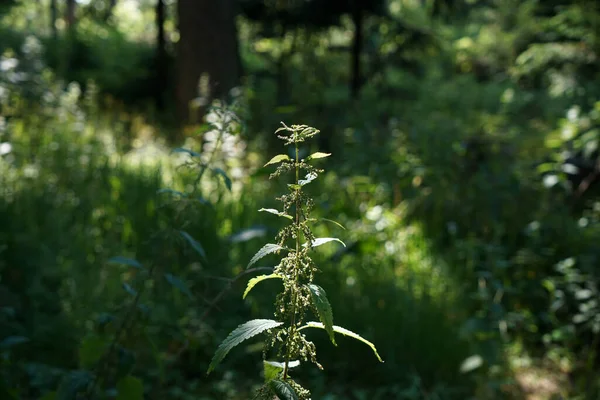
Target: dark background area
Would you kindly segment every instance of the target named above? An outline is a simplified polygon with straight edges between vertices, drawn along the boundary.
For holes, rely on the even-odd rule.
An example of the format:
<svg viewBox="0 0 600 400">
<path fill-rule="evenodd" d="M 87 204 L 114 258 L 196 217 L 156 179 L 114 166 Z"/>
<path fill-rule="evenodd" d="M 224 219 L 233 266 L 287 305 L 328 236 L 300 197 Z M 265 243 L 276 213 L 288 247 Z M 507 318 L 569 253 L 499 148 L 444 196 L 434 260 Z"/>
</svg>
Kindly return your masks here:
<svg viewBox="0 0 600 400">
<path fill-rule="evenodd" d="M 278 282 L 264 282 L 242 301 L 248 261 L 282 226 L 278 219 L 257 210 L 275 206 L 286 182 L 267 179 L 271 170 L 261 166 L 284 149 L 273 133 L 282 122 L 315 126 L 322 134 L 302 151 L 332 152 L 321 164 L 327 171 L 308 189 L 315 199 L 317 216 L 337 220 L 347 228 L 320 224 L 318 235 L 340 237 L 348 247 L 322 246 L 314 257 L 322 272 L 317 277 L 332 303 L 335 322 L 375 343 L 385 363 L 380 365 L 364 344 L 340 337 L 335 348 L 320 331 L 312 334 L 324 372 L 306 364 L 295 375 L 319 399 L 451 399 L 600 399 L 600 150 L 600 4 L 594 0 L 521 0 L 0 0 L 0 399 L 249 399 L 262 381 L 261 339 L 244 342 L 208 377 L 205 373 L 216 348 L 232 329 L 249 318 L 271 318 Z M 274 257 L 263 259 L 258 267 L 272 266 Z"/>
</svg>

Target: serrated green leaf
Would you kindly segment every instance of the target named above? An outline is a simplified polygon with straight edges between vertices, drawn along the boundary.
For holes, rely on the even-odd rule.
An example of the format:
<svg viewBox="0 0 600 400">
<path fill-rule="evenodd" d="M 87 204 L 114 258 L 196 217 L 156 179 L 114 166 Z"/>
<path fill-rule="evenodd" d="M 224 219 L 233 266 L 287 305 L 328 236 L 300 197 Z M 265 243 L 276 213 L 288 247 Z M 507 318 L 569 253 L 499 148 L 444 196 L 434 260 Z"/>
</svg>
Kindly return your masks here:
<svg viewBox="0 0 600 400">
<path fill-rule="evenodd" d="M 275 379 L 269 381 L 269 385 L 274 394 L 281 400 L 298 400 L 298 396 L 292 387 L 286 382 Z"/>
<path fill-rule="evenodd" d="M 278 163 L 284 161 L 290 160 L 290 158 L 288 155 L 284 154 L 280 154 L 275 156 L 262 167 L 265 167 L 269 165 Z"/>
<path fill-rule="evenodd" d="M 282 276 L 278 274 L 271 274 L 267 275 L 261 275 L 253 278 L 249 280 L 247 286 L 243 295 L 244 300 L 248 293 L 252 290 L 254 286 L 262 281 L 269 279 L 280 278 L 278 279 L 283 279 L 283 276 Z"/>
<path fill-rule="evenodd" d="M 221 175 L 224 180 L 226 186 L 229 191 L 233 190 L 232 189 L 232 182 L 230 178 L 228 176 L 225 171 L 220 168 L 214 168 L 213 171 L 216 175 Z"/>
<path fill-rule="evenodd" d="M 332 154 L 330 153 L 317 152 L 312 154 L 306 159 L 308 160 L 319 159 L 328 157 Z"/>
<path fill-rule="evenodd" d="M 247 267 L 249 267 L 256 263 L 257 261 L 261 259 L 267 255 L 283 249 L 283 247 L 279 245 L 269 243 L 262 247 L 252 258 L 250 262 Z"/>
<path fill-rule="evenodd" d="M 311 245 L 312 248 L 317 247 L 330 242 L 335 241 L 340 243 L 345 247 L 346 247 L 345 243 L 341 241 L 341 240 L 337 238 L 333 238 L 329 237 L 330 238 L 318 238 L 314 239 Z M 309 243 L 306 243 L 302 246 L 306 247 Z"/>
<path fill-rule="evenodd" d="M 229 334 L 227 338 L 221 343 L 212 359 L 207 372 L 208 375 L 225 357 L 231 349 L 242 342 L 255 336 L 265 331 L 282 325 L 284 323 L 266 319 L 256 319 L 247 322 L 239 326 Z"/>
<path fill-rule="evenodd" d="M 21 336 L 9 336 L 1 341 L 0 344 L 0 349 L 7 349 L 20 344 L 26 343 L 30 341 L 27 337 Z"/>
<path fill-rule="evenodd" d="M 317 285 L 311 283 L 306 285 L 309 290 L 310 291 L 313 303 L 317 311 L 319 318 L 323 324 L 333 344 L 337 346 L 334 335 L 333 324 L 333 315 L 331 306 L 324 290 L 324 289 Z"/>
<path fill-rule="evenodd" d="M 173 286 L 189 297 L 190 299 L 194 298 L 192 294 L 185 283 L 179 278 L 171 274 L 167 273 L 164 274 L 166 280 Z"/>
<path fill-rule="evenodd" d="M 364 343 L 368 345 L 373 351 L 377 358 L 380 362 L 384 362 L 379 355 L 374 344 L 355 333 L 342 327 L 336 326 L 334 324 L 333 329 L 334 331 L 343 335 L 351 337 Z M 298 330 L 302 330 L 306 328 L 316 328 L 325 329 L 324 325 L 319 322 L 308 322 Z"/>
<path fill-rule="evenodd" d="M 293 217 L 285 213 L 275 209 L 268 209 L 262 208 L 257 211 L 262 212 L 266 212 L 279 216 L 287 218 L 291 220 L 293 220 Z"/>
<path fill-rule="evenodd" d="M 199 242 L 198 242 L 190 235 L 186 232 L 182 230 L 181 229 L 180 233 L 193 248 L 198 254 L 206 260 L 206 255 L 205 251 Z"/>
<path fill-rule="evenodd" d="M 121 256 L 115 256 L 117 257 L 113 257 L 108 260 L 109 263 L 119 264 L 123 264 L 139 269 L 143 269 L 143 266 L 137 260 Z"/>
<path fill-rule="evenodd" d="M 117 390 L 117 395 L 116 400 L 143 400 L 144 396 L 143 395 L 143 384 L 141 380 L 135 377 L 129 375 L 124 377 L 118 381 L 116 386 Z"/>
<path fill-rule="evenodd" d="M 106 347 L 108 343 L 108 340 L 99 336 L 95 335 L 89 335 L 83 339 L 80 345 L 79 350 L 79 360 L 81 368 L 89 369 L 101 359 L 105 351 Z"/>
</svg>

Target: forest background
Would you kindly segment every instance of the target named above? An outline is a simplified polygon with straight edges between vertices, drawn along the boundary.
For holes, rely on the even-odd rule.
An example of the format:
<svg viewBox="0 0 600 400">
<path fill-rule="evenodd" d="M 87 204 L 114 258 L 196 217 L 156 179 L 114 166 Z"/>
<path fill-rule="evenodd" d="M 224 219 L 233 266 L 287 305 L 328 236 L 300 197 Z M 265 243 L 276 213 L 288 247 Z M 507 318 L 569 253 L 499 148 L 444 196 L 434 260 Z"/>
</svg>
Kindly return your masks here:
<svg viewBox="0 0 600 400">
<path fill-rule="evenodd" d="M 218 345 L 243 320 L 269 316 L 278 282 L 265 282 L 242 302 L 242 292 L 253 273 L 245 268 L 252 256 L 281 226 L 279 219 L 257 210 L 270 207 L 285 185 L 268 179 L 267 160 L 283 151 L 273 132 L 284 123 L 311 125 L 322 131 L 313 149 L 333 154 L 320 164 L 328 171 L 310 186 L 318 217 L 334 219 L 346 227 L 319 225 L 319 235 L 340 237 L 348 247 L 325 246 L 315 255 L 322 284 L 334 309 L 335 321 L 375 343 L 385 363 L 378 363 L 365 345 L 340 337 L 337 348 L 328 344 L 326 335 L 314 334 L 324 372 L 302 367 L 297 374 L 317 399 L 600 399 L 600 4 L 593 0 L 63 0 L 0 0 L 0 398 L 5 399 L 248 399 L 261 382 L 261 341 L 247 341 L 208 377 L 205 372 Z"/>
</svg>

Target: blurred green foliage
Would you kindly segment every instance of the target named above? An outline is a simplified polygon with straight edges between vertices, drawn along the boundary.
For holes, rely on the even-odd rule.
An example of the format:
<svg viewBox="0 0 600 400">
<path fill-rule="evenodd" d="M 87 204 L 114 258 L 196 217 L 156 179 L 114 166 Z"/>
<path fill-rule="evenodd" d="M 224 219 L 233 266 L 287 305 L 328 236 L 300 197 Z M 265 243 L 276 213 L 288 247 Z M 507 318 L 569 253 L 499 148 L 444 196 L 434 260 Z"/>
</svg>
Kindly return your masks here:
<svg viewBox="0 0 600 400">
<path fill-rule="evenodd" d="M 123 0 L 111 20 L 101 21 L 83 9 L 74 36 L 58 23 L 59 36 L 53 39 L 47 21 L 47 2 L 0 3 L 0 399 L 81 399 L 91 386 L 100 398 L 171 399 L 246 399 L 256 387 L 261 345 L 255 342 L 239 354 L 231 354 L 220 373 L 204 377 L 214 348 L 239 323 L 269 311 L 271 281 L 243 302 L 239 301 L 249 275 L 242 275 L 250 257 L 281 226 L 257 212 L 281 189 L 259 170 L 277 145 L 270 134 L 281 119 L 320 127 L 324 138 L 319 148 L 333 153 L 323 179 L 310 189 L 324 215 L 344 224 L 347 250 L 320 254 L 321 280 L 334 309 L 336 321 L 375 343 L 386 363 L 379 365 L 363 346 L 346 339 L 338 349 L 327 345 L 327 335 L 314 335 L 325 373 L 302 368 L 298 373 L 319 399 L 487 399 L 524 398 L 532 385 L 523 379 L 529 365 L 544 365 L 565 378 L 551 394 L 573 399 L 598 398 L 600 215 L 599 185 L 600 96 L 599 9 L 595 1 L 427 1 L 393 0 L 364 20 L 363 81 L 359 98 L 350 98 L 350 52 L 353 24 L 343 9 L 333 26 L 297 21 L 280 35 L 264 33 L 282 21 L 249 15 L 239 19 L 240 50 L 246 77 L 235 105 L 215 103 L 204 124 L 190 128 L 182 144 L 166 144 L 174 127 L 156 124 L 161 118 L 149 103 L 155 93 L 154 46 L 146 32 L 122 27 L 152 26 L 152 2 L 141 1 L 135 18 Z M 324 224 L 317 229 L 320 236 L 337 236 L 339 227 Z M 172 19 L 166 30 L 176 40 Z M 263 2 L 274 10 L 281 2 Z"/>
</svg>

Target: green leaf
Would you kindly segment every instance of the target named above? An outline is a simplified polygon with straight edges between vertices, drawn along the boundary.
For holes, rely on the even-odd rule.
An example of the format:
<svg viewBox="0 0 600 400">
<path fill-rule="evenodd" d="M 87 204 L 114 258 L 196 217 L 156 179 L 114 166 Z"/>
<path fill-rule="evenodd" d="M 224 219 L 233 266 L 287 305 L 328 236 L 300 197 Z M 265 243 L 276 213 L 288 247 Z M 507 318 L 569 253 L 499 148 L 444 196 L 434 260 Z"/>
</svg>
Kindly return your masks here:
<svg viewBox="0 0 600 400">
<path fill-rule="evenodd" d="M 173 151 L 173 153 L 184 153 L 188 154 L 193 157 L 199 157 L 202 155 L 198 153 L 184 148 L 175 148 Z"/>
<path fill-rule="evenodd" d="M 252 266 L 254 264 L 259 260 L 266 256 L 267 255 L 283 249 L 283 247 L 279 245 L 269 243 L 264 246 L 253 256 L 248 265 L 248 267 Z"/>
<path fill-rule="evenodd" d="M 86 388 L 89 383 L 91 382 L 92 376 L 88 371 L 73 371 L 64 377 L 57 391 L 56 396 L 56 400 L 75 400 L 78 393 Z"/>
<path fill-rule="evenodd" d="M 108 260 L 109 263 L 122 264 L 123 264 L 139 269 L 143 269 L 143 266 L 137 260 L 121 256 L 117 256 Z"/>
<path fill-rule="evenodd" d="M 343 335 L 351 337 L 364 343 L 368 345 L 373 351 L 376 356 L 380 362 L 384 362 L 379 355 L 374 344 L 363 338 L 359 335 L 353 332 L 342 327 L 336 326 L 334 324 L 333 329 L 334 331 Z M 308 322 L 298 330 L 301 330 L 307 328 L 316 328 L 325 329 L 324 324 L 317 322 Z"/>
<path fill-rule="evenodd" d="M 255 319 L 238 326 L 235 330 L 233 330 L 225 340 L 221 343 L 212 359 L 208 369 L 207 374 L 214 370 L 218 364 L 222 361 L 231 349 L 242 342 L 259 334 L 265 331 L 282 325 L 284 323 L 266 319 Z"/>
<path fill-rule="evenodd" d="M 56 400 L 57 396 L 57 395 L 56 391 L 50 391 L 52 392 L 48 392 L 42 396 L 39 400 Z M 15 398 L 16 400 L 16 397 Z"/>
<path fill-rule="evenodd" d="M 79 360 L 81 368 L 89 369 L 101 359 L 103 355 L 108 344 L 108 340 L 99 336 L 95 335 L 89 335 L 83 339 L 80 345 L 79 350 Z"/>
<path fill-rule="evenodd" d="M 192 294 L 185 283 L 179 278 L 171 274 L 167 273 L 164 274 L 166 280 L 173 286 L 189 297 L 190 299 L 194 298 Z"/>
<path fill-rule="evenodd" d="M 125 291 L 130 294 L 130 295 L 135 296 L 137 295 L 137 291 L 130 285 L 128 283 L 124 282 L 122 285 Z"/>
<path fill-rule="evenodd" d="M 275 209 L 268 209 L 262 208 L 257 211 L 262 212 L 266 212 L 279 216 L 287 218 L 291 220 L 293 220 L 293 217 L 283 212 L 279 211 Z"/>
<path fill-rule="evenodd" d="M 231 180 L 225 172 L 225 171 L 219 168 L 214 168 L 213 171 L 216 175 L 219 175 L 223 177 L 225 184 L 228 190 L 231 191 L 232 189 L 232 182 Z"/>
<path fill-rule="evenodd" d="M 290 158 L 288 155 L 284 154 L 280 154 L 275 156 L 262 167 L 265 167 L 269 165 L 278 163 L 284 161 L 290 160 Z"/>
<path fill-rule="evenodd" d="M 281 373 L 285 370 L 285 363 L 270 361 L 263 361 L 263 367 L 264 371 L 265 383 L 269 383 L 271 380 L 280 378 Z M 300 365 L 300 361 L 296 360 L 288 362 L 288 369 L 294 368 Z"/>
<path fill-rule="evenodd" d="M 325 329 L 328 333 L 333 344 L 337 346 L 334 336 L 333 323 L 333 316 L 332 309 L 325 292 L 320 286 L 311 283 L 306 285 L 311 293 L 313 303 L 318 313 L 319 318 L 323 324 Z"/>
<path fill-rule="evenodd" d="M 280 278 L 278 279 L 283 279 L 283 276 L 278 274 L 271 274 L 267 275 L 261 275 L 253 278 L 249 280 L 247 286 L 243 295 L 244 300 L 248 293 L 252 290 L 254 286 L 262 281 L 269 279 Z"/>
<path fill-rule="evenodd" d="M 321 221 L 329 222 L 334 224 L 343 229 L 346 230 L 346 228 L 344 226 L 337 222 L 333 220 L 324 218 L 320 218 Z"/>
<path fill-rule="evenodd" d="M 7 349 L 17 345 L 29 342 L 29 338 L 22 336 L 9 336 L 1 341 L 0 344 L 0 349 Z"/>
<path fill-rule="evenodd" d="M 275 379 L 268 382 L 271 389 L 277 397 L 281 400 L 298 400 L 298 396 L 292 387 L 286 382 Z"/>
<path fill-rule="evenodd" d="M 182 192 L 175 190 L 167 188 L 164 188 L 157 191 L 158 194 L 162 194 L 166 193 L 182 197 L 183 197 L 187 196 Z"/>
<path fill-rule="evenodd" d="M 467 373 L 472 371 L 482 366 L 483 364 L 483 359 L 481 356 L 477 355 L 473 355 L 464 360 L 462 364 L 461 363 L 460 372 L 463 373 Z"/>
<path fill-rule="evenodd" d="M 345 247 L 347 246 L 340 239 L 336 238 L 315 238 L 310 246 L 314 248 L 333 241 L 336 241 L 340 243 Z M 302 246 L 306 247 L 308 244 L 306 243 Z"/>
<path fill-rule="evenodd" d="M 143 384 L 141 380 L 135 377 L 128 375 L 119 380 L 116 385 L 117 389 L 117 395 L 116 400 L 143 400 Z"/>
<path fill-rule="evenodd" d="M 315 159 L 319 159 L 328 157 L 332 154 L 330 153 L 317 152 L 315 153 L 314 153 L 307 158 L 307 161 Z"/>
<path fill-rule="evenodd" d="M 182 230 L 181 229 L 180 233 L 188 242 L 194 249 L 198 254 L 206 260 L 206 254 L 203 248 L 200 243 L 196 241 L 193 237 L 186 232 Z"/>
<path fill-rule="evenodd" d="M 300 186 L 303 186 L 311 182 L 317 178 L 318 176 L 316 173 L 312 172 L 311 172 L 306 175 L 305 179 L 297 181 Z"/>
</svg>

